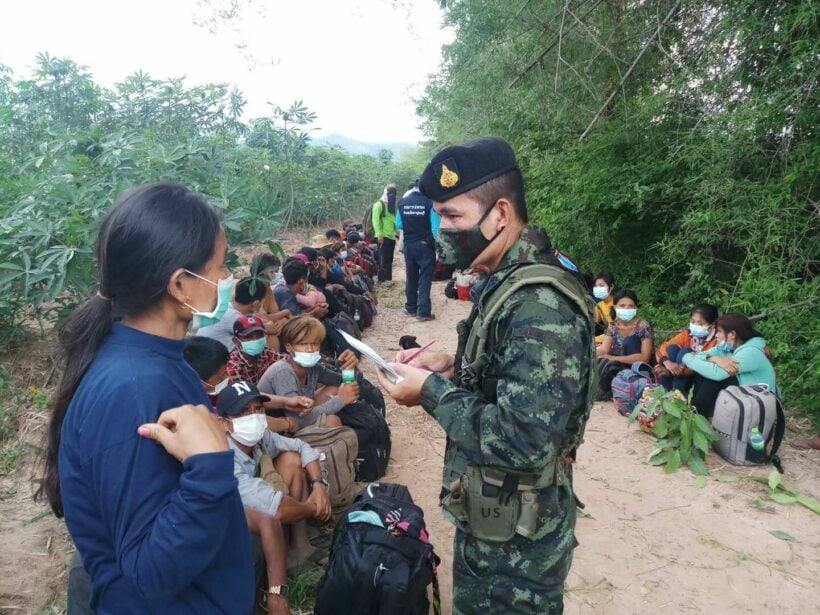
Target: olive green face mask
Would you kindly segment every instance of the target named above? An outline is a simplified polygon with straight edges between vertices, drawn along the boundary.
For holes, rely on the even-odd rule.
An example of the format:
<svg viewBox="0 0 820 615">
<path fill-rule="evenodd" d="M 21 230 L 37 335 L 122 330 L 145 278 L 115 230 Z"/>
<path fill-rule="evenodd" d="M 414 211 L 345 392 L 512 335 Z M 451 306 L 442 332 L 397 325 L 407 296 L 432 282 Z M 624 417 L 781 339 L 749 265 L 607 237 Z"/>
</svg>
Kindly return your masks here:
<svg viewBox="0 0 820 615">
<path fill-rule="evenodd" d="M 467 230 L 447 229 L 440 229 L 436 243 L 440 261 L 461 270 L 467 269 L 479 254 L 483 252 L 501 233 L 500 229 L 492 238 L 488 239 L 481 233 L 480 225 L 494 208 L 495 203 L 485 211 L 476 225 Z"/>
</svg>

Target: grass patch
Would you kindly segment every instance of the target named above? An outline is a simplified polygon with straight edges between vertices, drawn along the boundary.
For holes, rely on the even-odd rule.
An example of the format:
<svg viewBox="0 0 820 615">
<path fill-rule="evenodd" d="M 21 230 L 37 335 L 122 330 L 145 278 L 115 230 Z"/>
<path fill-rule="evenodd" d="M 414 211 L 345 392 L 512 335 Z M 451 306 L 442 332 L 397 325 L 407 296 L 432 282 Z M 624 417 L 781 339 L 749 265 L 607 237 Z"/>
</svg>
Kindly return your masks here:
<svg viewBox="0 0 820 615">
<path fill-rule="evenodd" d="M 292 612 L 300 612 L 312 613 L 315 602 L 316 594 L 316 589 L 323 574 L 324 570 L 318 567 L 311 566 L 291 575 L 288 580 L 289 592 L 289 605 Z"/>
</svg>

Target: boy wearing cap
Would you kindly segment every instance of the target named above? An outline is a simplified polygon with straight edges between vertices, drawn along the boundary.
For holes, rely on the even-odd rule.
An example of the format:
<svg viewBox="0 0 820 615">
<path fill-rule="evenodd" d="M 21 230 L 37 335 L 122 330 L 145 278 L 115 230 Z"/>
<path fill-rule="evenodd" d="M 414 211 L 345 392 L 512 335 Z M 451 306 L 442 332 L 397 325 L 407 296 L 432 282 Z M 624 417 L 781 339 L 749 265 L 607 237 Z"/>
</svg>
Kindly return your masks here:
<svg viewBox="0 0 820 615">
<path fill-rule="evenodd" d="M 331 517 L 331 504 L 326 492 L 327 482 L 323 479 L 318 453 L 302 440 L 283 437 L 268 430 L 263 405 L 265 398 L 252 383 L 241 381 L 230 383 L 218 396 L 217 407 L 220 422 L 228 436 L 228 444 L 234 452 L 234 472 L 243 506 L 261 512 L 290 527 L 290 542 L 287 555 L 290 565 L 304 564 L 316 551 L 309 542 L 305 520 L 314 518 L 323 522 Z M 260 463 L 264 452 L 271 456 L 275 468 L 287 487 L 288 495 L 276 489 L 259 476 Z M 267 533 L 249 519 L 251 532 L 260 533 L 264 541 Z M 283 591 L 271 592 L 277 595 L 286 595 L 286 587 Z M 283 563 L 269 561 L 267 565 Z M 268 573 L 276 576 L 276 569 Z"/>
<path fill-rule="evenodd" d="M 230 354 L 227 370 L 227 375 L 231 381 L 243 380 L 256 384 L 267 369 L 283 356 L 268 346 L 264 321 L 257 316 L 248 315 L 237 318 L 233 325 L 233 335 L 232 339 L 234 348 Z"/>
<path fill-rule="evenodd" d="M 441 221 L 438 239 L 442 261 L 460 269 L 472 269 L 488 276 L 468 319 L 458 324 L 459 340 L 457 355 L 427 351 L 407 365 L 393 364 L 404 380 L 395 385 L 379 373 L 380 385 L 403 406 L 419 404 L 440 423 L 448 436 L 442 493 L 444 514 L 457 527 L 453 553 L 453 613 L 562 613 L 563 585 L 571 565 L 577 505 L 572 489 L 572 462 L 581 440 L 595 390 L 594 306 L 575 264 L 554 249 L 546 233 L 528 225 L 523 180 L 511 147 L 500 138 L 490 137 L 443 149 L 423 171 L 420 190 L 431 198 Z"/>
</svg>

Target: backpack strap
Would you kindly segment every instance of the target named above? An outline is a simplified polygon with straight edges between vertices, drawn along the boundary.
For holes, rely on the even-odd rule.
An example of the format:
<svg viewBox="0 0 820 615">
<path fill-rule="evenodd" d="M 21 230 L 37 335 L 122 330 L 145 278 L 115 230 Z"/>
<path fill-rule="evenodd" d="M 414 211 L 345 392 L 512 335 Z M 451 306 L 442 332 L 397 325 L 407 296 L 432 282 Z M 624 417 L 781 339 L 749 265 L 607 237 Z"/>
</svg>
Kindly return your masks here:
<svg viewBox="0 0 820 615">
<path fill-rule="evenodd" d="M 774 433 L 772 448 L 769 457 L 770 462 L 774 465 L 779 472 L 783 475 L 782 463 L 777 453 L 784 437 L 786 420 L 784 410 L 779 398 L 775 394 L 777 419 L 773 433 Z"/>
</svg>

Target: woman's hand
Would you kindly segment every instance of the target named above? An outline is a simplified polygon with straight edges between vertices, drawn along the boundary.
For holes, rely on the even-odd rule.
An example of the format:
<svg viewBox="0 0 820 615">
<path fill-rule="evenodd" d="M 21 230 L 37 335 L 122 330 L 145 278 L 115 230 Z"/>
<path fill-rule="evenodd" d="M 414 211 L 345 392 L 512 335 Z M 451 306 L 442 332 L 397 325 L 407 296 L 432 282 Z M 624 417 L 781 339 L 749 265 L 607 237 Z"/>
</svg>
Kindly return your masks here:
<svg viewBox="0 0 820 615">
<path fill-rule="evenodd" d="M 339 398 L 340 396 L 345 406 L 359 400 L 360 392 L 359 382 L 351 382 L 349 383 L 344 383 L 339 387 L 338 392 Z"/>
<path fill-rule="evenodd" d="M 193 405 L 189 404 L 162 412 L 156 423 L 142 424 L 137 431 L 140 436 L 155 440 L 171 455 L 182 462 L 193 455 L 228 451 L 229 447 L 224 429 L 210 410 L 203 405 Z"/>
<path fill-rule="evenodd" d="M 342 370 L 351 369 L 355 369 L 358 364 L 358 359 L 355 354 L 350 349 L 346 349 L 339 355 L 337 359 Z"/>
<path fill-rule="evenodd" d="M 683 372 L 684 367 L 670 360 L 666 360 L 663 364 L 669 373 L 675 376 L 680 376 Z"/>
<path fill-rule="evenodd" d="M 711 362 L 712 362 L 725 371 L 731 376 L 736 376 L 739 372 L 739 365 L 737 361 L 733 359 L 727 357 L 711 356 Z"/>
</svg>

